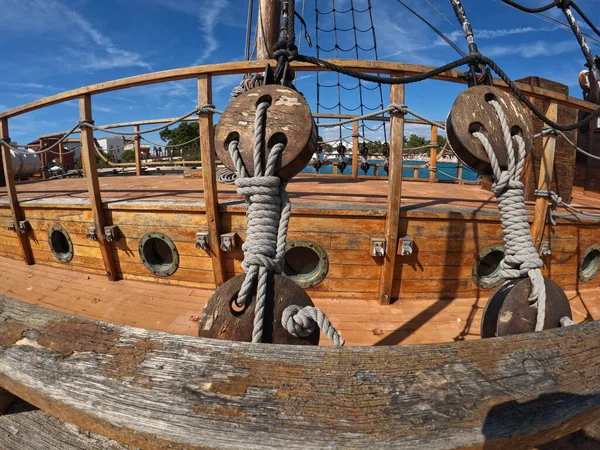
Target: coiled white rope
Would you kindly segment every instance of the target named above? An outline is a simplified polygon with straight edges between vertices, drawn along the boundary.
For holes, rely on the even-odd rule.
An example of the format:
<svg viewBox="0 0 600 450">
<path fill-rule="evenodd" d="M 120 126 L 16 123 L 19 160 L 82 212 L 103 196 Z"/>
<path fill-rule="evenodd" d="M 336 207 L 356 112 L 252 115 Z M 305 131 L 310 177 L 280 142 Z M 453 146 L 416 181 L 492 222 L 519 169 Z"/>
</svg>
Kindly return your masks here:
<svg viewBox="0 0 600 450">
<path fill-rule="evenodd" d="M 481 142 L 490 161 L 495 179 L 492 189 L 497 199 L 505 247 L 505 255 L 500 266 L 500 275 L 506 279 L 520 278 L 526 275 L 531 279 L 532 289 L 529 299 L 533 306 L 537 306 L 537 316 L 535 331 L 541 331 L 544 327 L 546 307 L 546 291 L 544 279 L 540 269 L 543 263 L 533 243 L 525 204 L 523 183 L 520 181 L 526 155 L 525 143 L 522 137 L 518 135 L 512 136 L 501 105 L 495 99 L 488 102 L 495 110 L 501 125 L 508 158 L 508 165 L 507 170 L 501 170 L 496 155 L 487 137 L 482 132 L 474 132 L 473 136 Z"/>
<path fill-rule="evenodd" d="M 238 140 L 230 142 L 229 151 L 238 176 L 235 182 L 238 193 L 245 196 L 247 207 L 247 238 L 242 247 L 244 254 L 243 268 L 246 275 L 235 302 L 241 307 L 248 303 L 256 285 L 256 299 L 252 343 L 262 342 L 264 323 L 264 310 L 266 302 L 268 275 L 272 273 L 281 274 L 289 221 L 291 214 L 291 203 L 285 188 L 286 184 L 274 174 L 285 146 L 281 143 L 275 144 L 269 152 L 266 164 L 264 166 L 266 114 L 270 103 L 262 101 L 257 107 L 255 119 L 255 130 L 253 159 L 254 173 L 251 178 L 240 155 Z M 323 327 L 328 336 L 334 336 L 333 331 L 339 337 L 333 342 L 340 346 L 344 343 L 321 311 L 317 308 L 308 309 L 296 307 L 298 310 L 288 310 L 282 319 L 282 326 L 294 336 L 307 336 L 314 331 L 315 324 Z"/>
</svg>

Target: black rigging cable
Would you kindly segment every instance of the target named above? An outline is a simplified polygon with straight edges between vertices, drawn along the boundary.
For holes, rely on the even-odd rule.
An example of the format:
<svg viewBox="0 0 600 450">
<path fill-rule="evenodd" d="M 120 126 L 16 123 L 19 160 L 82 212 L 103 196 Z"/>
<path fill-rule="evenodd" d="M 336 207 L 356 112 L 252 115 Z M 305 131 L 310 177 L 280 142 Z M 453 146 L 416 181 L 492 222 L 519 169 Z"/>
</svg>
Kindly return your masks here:
<svg viewBox="0 0 600 450">
<path fill-rule="evenodd" d="M 563 2 L 563 0 L 556 0 L 551 3 L 544 6 L 533 8 L 522 5 L 512 0 L 502 0 L 503 2 L 520 10 L 524 12 L 531 13 L 538 13 L 547 11 L 557 6 L 560 6 Z"/>
<path fill-rule="evenodd" d="M 462 56 L 466 56 L 466 53 L 461 49 L 451 40 L 444 34 L 428 21 L 407 5 L 401 0 L 396 1 L 402 5 L 427 25 L 458 53 Z"/>
</svg>

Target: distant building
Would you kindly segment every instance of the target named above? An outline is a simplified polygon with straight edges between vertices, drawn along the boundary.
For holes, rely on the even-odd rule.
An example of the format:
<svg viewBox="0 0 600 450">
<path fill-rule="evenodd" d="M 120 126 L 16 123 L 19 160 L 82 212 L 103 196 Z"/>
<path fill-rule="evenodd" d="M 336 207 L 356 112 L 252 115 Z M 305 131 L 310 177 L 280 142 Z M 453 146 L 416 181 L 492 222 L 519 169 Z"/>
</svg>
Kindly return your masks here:
<svg viewBox="0 0 600 450">
<path fill-rule="evenodd" d="M 96 141 L 101 150 L 105 155 L 110 156 L 112 160 L 116 162 L 120 162 L 122 158 L 122 155 L 126 148 L 126 145 L 132 140 L 127 139 L 123 136 L 113 136 L 111 137 L 105 137 L 96 139 Z"/>
</svg>

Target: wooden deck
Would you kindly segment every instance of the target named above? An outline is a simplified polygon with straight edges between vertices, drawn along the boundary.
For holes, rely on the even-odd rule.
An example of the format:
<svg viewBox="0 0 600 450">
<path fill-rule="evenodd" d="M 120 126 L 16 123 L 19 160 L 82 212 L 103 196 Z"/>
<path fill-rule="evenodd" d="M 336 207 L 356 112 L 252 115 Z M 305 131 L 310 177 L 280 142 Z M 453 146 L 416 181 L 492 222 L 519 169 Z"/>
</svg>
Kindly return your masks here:
<svg viewBox="0 0 600 450">
<path fill-rule="evenodd" d="M 130 280 L 111 282 L 102 276 L 37 264 L 32 266 L 16 265 L 14 260 L 0 257 L 0 293 L 25 302 L 67 313 L 113 323 L 185 335 L 197 335 L 198 318 L 207 300 L 212 294 L 212 290 L 199 289 Z M 375 301 L 312 297 L 314 303 L 325 311 L 333 324 L 339 329 L 349 346 L 360 346 L 434 343 L 476 339 L 480 336 L 480 319 L 489 296 L 485 294 L 479 297 L 458 299 L 453 301 L 441 300 L 418 300 L 400 301 L 390 305 L 381 305 Z M 590 288 L 567 291 L 576 322 L 600 319 L 600 291 L 598 283 L 594 283 Z M 326 337 L 321 336 L 321 345 L 330 345 Z"/>
<path fill-rule="evenodd" d="M 180 175 L 155 176 L 139 177 L 125 176 L 103 177 L 99 178 L 103 201 L 110 205 L 120 203 L 130 203 L 163 204 L 178 203 L 182 205 L 193 203 L 199 205 L 203 204 L 202 180 L 197 178 L 185 178 Z M 342 204 L 350 210 L 357 208 L 361 209 L 366 204 L 383 212 L 388 192 L 388 183 L 386 179 L 361 179 L 351 181 L 343 178 L 337 179 L 330 177 L 307 177 L 295 177 L 288 185 L 288 190 L 294 206 L 305 207 L 315 204 Z M 413 182 L 404 182 L 402 194 L 403 205 L 418 208 L 437 205 L 458 206 L 469 208 L 495 208 L 496 204 L 491 193 L 487 192 L 476 186 L 467 186 Z M 74 204 L 88 201 L 89 196 L 85 180 L 81 178 L 44 181 L 33 181 L 17 183 L 17 191 L 21 202 L 25 204 L 32 202 L 50 203 L 54 201 L 61 204 L 70 201 Z M 230 207 L 244 199 L 236 193 L 235 186 L 222 184 L 218 184 L 220 202 Z M 6 196 L 6 190 L 0 187 L 0 199 Z M 600 200 L 596 204 L 600 209 Z"/>
<path fill-rule="evenodd" d="M 429 343 L 478 338 L 482 311 L 493 290 L 480 288 L 473 282 L 473 265 L 482 248 L 502 242 L 496 203 L 491 193 L 477 186 L 413 182 L 403 182 L 400 231 L 415 238 L 414 255 L 398 257 L 394 272 L 393 295 L 400 300 L 389 306 L 376 302 L 383 263 L 369 255 L 369 236 L 384 234 L 388 182 L 384 180 L 355 180 L 309 177 L 292 179 L 288 188 L 294 206 L 288 239 L 310 239 L 322 247 L 329 255 L 329 271 L 324 281 L 307 291 L 316 304 L 325 311 L 350 345 L 393 345 L 409 343 Z M 30 238 L 36 264 L 28 267 L 14 261 L 21 257 L 16 234 L 5 229 L 11 218 L 6 199 L 0 194 L 0 294 L 35 304 L 94 319 L 180 334 L 196 335 L 198 317 L 214 289 L 215 281 L 210 256 L 194 247 L 195 232 L 206 226 L 201 179 L 176 176 L 150 176 L 142 177 L 100 177 L 105 212 L 110 222 L 118 225 L 124 237 L 114 245 L 113 252 L 120 281 L 108 282 L 98 245 L 84 236 L 93 221 L 84 178 L 18 183 L 17 188 L 21 206 L 34 231 Z M 547 237 L 552 243 L 552 256 L 546 259 L 544 273 L 568 291 L 576 322 L 600 318 L 600 276 L 588 283 L 581 283 L 576 273 L 584 251 L 600 241 L 597 221 L 560 220 Z M 142 264 L 137 253 L 138 240 L 149 231 L 162 231 L 174 241 L 180 253 L 180 268 L 170 278 L 156 278 Z M 245 205 L 233 186 L 219 184 L 222 232 L 236 231 L 243 241 L 245 234 Z M 69 231 L 76 255 L 68 266 L 55 260 L 47 245 L 47 229 L 58 222 Z M 224 263 L 228 278 L 241 273 L 242 251 L 225 253 Z M 577 192 L 572 203 L 600 213 L 600 200 L 588 198 Z"/>
</svg>

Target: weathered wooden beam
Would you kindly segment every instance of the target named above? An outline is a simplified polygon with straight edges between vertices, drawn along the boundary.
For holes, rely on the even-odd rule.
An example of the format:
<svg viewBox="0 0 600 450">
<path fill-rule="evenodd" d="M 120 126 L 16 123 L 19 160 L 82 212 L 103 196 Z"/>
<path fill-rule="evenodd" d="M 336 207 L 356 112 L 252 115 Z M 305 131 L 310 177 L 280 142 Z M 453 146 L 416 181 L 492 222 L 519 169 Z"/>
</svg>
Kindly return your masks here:
<svg viewBox="0 0 600 450">
<path fill-rule="evenodd" d="M 227 278 L 223 252 L 220 247 L 220 219 L 216 178 L 213 115 L 209 113 L 199 114 L 200 147 L 202 166 L 205 210 L 210 242 L 208 250 L 212 260 L 216 286 L 223 284 Z M 212 84 L 210 76 L 204 75 L 198 78 L 198 105 L 212 104 Z"/>
<path fill-rule="evenodd" d="M 436 173 L 437 165 L 437 155 L 438 147 L 437 149 L 438 135 L 438 126 L 431 126 L 431 136 L 430 140 L 432 145 L 430 149 L 430 165 L 429 178 L 429 182 L 437 182 L 437 171 Z"/>
<path fill-rule="evenodd" d="M 390 304 L 392 300 L 392 289 L 399 237 L 403 160 L 404 136 L 404 115 L 394 112 L 390 113 L 391 118 L 390 135 L 390 146 L 388 188 L 386 222 L 385 226 L 386 246 L 381 275 L 378 297 L 379 302 L 383 304 Z M 391 94 L 390 103 L 402 105 L 405 101 L 405 92 L 404 85 L 394 85 L 390 88 Z M 394 74 L 394 76 L 401 76 L 401 74 Z"/>
<path fill-rule="evenodd" d="M 98 178 L 95 145 L 92 129 L 85 127 L 81 128 L 82 160 L 82 165 L 85 169 L 86 173 L 86 180 L 96 232 L 107 277 L 112 281 L 117 280 L 118 276 L 111 244 L 102 238 L 104 232 L 104 228 L 107 224 L 101 194 Z M 92 104 L 90 95 L 84 95 L 79 98 L 80 121 L 92 121 Z"/>
<path fill-rule="evenodd" d="M 136 172 L 136 176 L 142 176 L 141 155 L 141 139 L 139 134 L 134 136 L 134 142 L 135 162 Z M 134 132 L 139 133 L 140 129 L 140 125 L 134 125 Z"/>
<path fill-rule="evenodd" d="M 552 187 L 552 183 L 556 143 L 556 137 L 551 134 L 543 136 L 543 150 L 538 181 L 538 190 L 550 191 Z M 534 215 L 531 232 L 534 245 L 539 248 L 543 239 L 544 231 L 548 217 L 549 197 L 538 197 L 536 200 Z M 550 120 L 557 121 L 558 113 L 558 105 L 553 102 L 548 105 L 545 114 Z"/>
<path fill-rule="evenodd" d="M 354 121 L 353 124 L 352 144 L 353 148 L 352 159 L 352 177 L 356 179 L 358 176 L 359 154 L 359 126 L 358 121 Z"/>
<path fill-rule="evenodd" d="M 18 231 L 20 221 L 25 220 L 25 217 L 19 203 L 14 177 L 11 152 L 10 147 L 6 145 L 0 144 L 1 157 L 2 161 L 4 178 L 14 227 L 16 228 L 22 257 L 26 264 L 30 265 L 35 263 L 32 251 L 28 232 L 22 233 Z M 9 139 L 8 119 L 0 119 L 0 139 Z"/>
<path fill-rule="evenodd" d="M 86 320 L 5 298 L 0 298 L 0 386 L 54 416 L 123 443 L 142 448 L 340 448 L 484 448 L 488 449 L 531 448 L 587 426 L 600 418 L 600 322 L 590 322 L 576 326 L 501 338 L 425 345 L 335 348 L 331 347 L 281 346 L 229 342 L 170 334 Z"/>
<path fill-rule="evenodd" d="M 273 54 L 273 49 L 279 38 L 281 15 L 281 1 L 277 0 L 259 0 L 256 38 L 257 60 L 266 60 L 272 58 Z"/>
<path fill-rule="evenodd" d="M 173 81 L 196 78 L 201 75 L 207 75 L 215 76 L 233 74 L 241 74 L 251 72 L 259 73 L 264 71 L 265 61 L 242 61 L 200 66 L 195 66 L 150 73 L 91 85 L 68 91 L 38 100 L 26 104 L 0 113 L 0 117 L 9 118 L 55 104 L 76 99 L 85 94 L 93 95 L 128 88 Z M 401 72 L 407 75 L 413 75 L 431 71 L 433 67 L 406 63 L 366 60 L 345 60 L 331 59 L 330 62 L 347 68 L 370 73 L 392 73 Z M 545 89 L 517 82 L 515 85 L 526 95 L 553 100 L 560 104 L 585 111 L 593 111 L 597 109 L 598 105 Z M 435 79 L 463 84 L 465 81 L 461 71 L 447 71 L 433 78 Z M 328 69 L 307 63 L 293 63 L 292 67 L 297 71 L 327 71 Z M 498 79 L 494 79 L 494 85 L 505 90 L 509 90 L 504 82 Z M 269 60 L 270 64 L 274 65 L 277 61 Z"/>
</svg>

